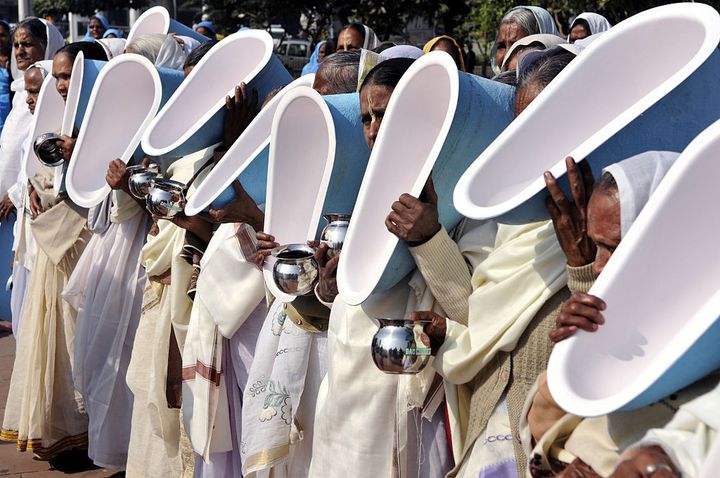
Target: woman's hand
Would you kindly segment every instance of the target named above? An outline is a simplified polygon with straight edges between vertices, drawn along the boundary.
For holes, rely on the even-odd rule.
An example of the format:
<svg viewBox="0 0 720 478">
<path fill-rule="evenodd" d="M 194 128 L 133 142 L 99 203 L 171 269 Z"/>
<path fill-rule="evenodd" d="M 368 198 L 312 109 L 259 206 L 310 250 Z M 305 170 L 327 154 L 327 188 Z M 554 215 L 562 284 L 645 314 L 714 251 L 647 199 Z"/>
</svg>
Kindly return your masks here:
<svg viewBox="0 0 720 478">
<path fill-rule="evenodd" d="M 256 236 L 257 243 L 256 245 L 257 249 L 256 254 L 254 261 L 259 267 L 262 267 L 267 257 L 271 254 L 273 249 L 279 246 L 279 245 L 275 240 L 274 236 L 265 233 L 261 231 L 257 231 Z"/>
<path fill-rule="evenodd" d="M 226 113 L 224 123 L 222 150 L 227 150 L 233 144 L 255 117 L 258 111 L 258 91 L 253 87 L 252 95 L 248 94 L 246 83 L 240 83 L 235 89 L 234 97 L 226 96 Z"/>
<path fill-rule="evenodd" d="M 192 216 L 188 216 L 183 212 L 179 212 L 169 221 L 173 222 L 176 226 L 191 232 L 205 242 L 209 242 L 212 236 L 212 224 L 198 215 Z"/>
<path fill-rule="evenodd" d="M 64 162 L 69 163 L 71 157 L 76 143 L 76 139 L 66 135 L 61 135 L 60 138 L 61 141 L 58 142 L 58 145 L 61 149 L 63 153 Z"/>
<path fill-rule="evenodd" d="M 558 342 L 571 336 L 580 329 L 590 332 L 597 331 L 599 325 L 605 324 L 605 320 L 601 312 L 606 309 L 606 303 L 599 298 L 582 292 L 575 292 L 564 302 L 556 319 L 556 327 L 549 335 L 551 341 Z"/>
<path fill-rule="evenodd" d="M 43 211 L 42 204 L 39 195 L 35 189 L 31 186 L 29 189 L 29 204 L 31 215 L 33 219 L 37 218 Z"/>
<path fill-rule="evenodd" d="M 425 324 L 424 331 L 430 338 L 431 350 L 432 355 L 436 355 L 439 349 L 444 343 L 446 335 L 446 318 L 434 312 L 430 311 L 415 311 L 417 312 L 412 312 L 410 318 L 415 321 L 422 320 L 431 320 L 431 323 Z"/>
<path fill-rule="evenodd" d="M 569 203 L 568 199 L 558 186 L 556 180 L 548 170 L 544 174 L 544 179 L 550 195 L 546 200 L 546 205 L 552 219 L 558 240 L 567 258 L 568 265 L 575 267 L 583 266 L 593 262 L 596 255 L 596 247 L 593 241 L 587 236 L 587 205 L 593 188 L 594 180 L 589 165 L 586 160 L 577 165 L 572 157 L 567 157 L 566 164 L 573 199 L 573 203 Z"/>
<path fill-rule="evenodd" d="M 438 198 L 433 184 L 432 175 L 427 180 L 419 199 L 407 194 L 401 195 L 398 201 L 394 202 L 391 207 L 392 211 L 386 218 L 385 223 L 388 231 L 405 241 L 411 246 L 415 246 L 425 243 L 435 235 L 440 229 L 437 205 Z"/>
<path fill-rule="evenodd" d="M 115 159 L 110 162 L 106 176 L 106 181 L 112 190 L 121 190 L 129 194 L 130 193 L 128 184 L 129 172 L 127 171 L 127 167 L 124 162 L 119 159 Z"/>
<path fill-rule="evenodd" d="M 338 294 L 337 283 L 337 267 L 339 262 L 340 254 L 339 250 L 332 258 L 328 258 L 327 252 L 330 248 L 328 244 L 320 242 L 317 246 L 315 241 L 309 241 L 309 245 L 316 247 L 315 259 L 319 267 L 319 279 L 317 287 L 317 295 L 323 302 L 332 303 Z"/>
<path fill-rule="evenodd" d="M 259 209 L 257 205 L 244 189 L 239 181 L 235 180 L 232 184 L 236 197 L 220 210 L 210 209 L 209 214 L 217 223 L 247 223 L 257 231 L 262 229 L 264 222 L 264 213 Z"/>
<path fill-rule="evenodd" d="M 612 474 L 610 478 L 679 478 L 680 474 L 677 470 L 668 456 L 661 447 L 651 446 L 628 450 L 622 455 L 621 459 L 623 459 Z"/>
<path fill-rule="evenodd" d="M 14 205 L 7 194 L 6 194 L 0 202 L 0 221 L 9 221 L 10 217 L 12 213 L 15 209 Z"/>
</svg>

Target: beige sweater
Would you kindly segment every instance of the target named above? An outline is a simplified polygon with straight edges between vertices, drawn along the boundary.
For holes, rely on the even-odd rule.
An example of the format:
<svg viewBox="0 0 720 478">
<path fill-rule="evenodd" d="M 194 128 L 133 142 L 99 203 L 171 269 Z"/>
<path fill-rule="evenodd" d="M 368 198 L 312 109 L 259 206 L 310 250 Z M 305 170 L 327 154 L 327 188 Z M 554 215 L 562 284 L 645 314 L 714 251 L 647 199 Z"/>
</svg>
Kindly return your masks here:
<svg viewBox="0 0 720 478">
<path fill-rule="evenodd" d="M 563 301 L 569 297 L 571 291 L 588 290 L 594 279 L 590 266 L 577 268 L 568 267 L 568 288 L 563 289 L 550 298 L 537 313 L 513 351 L 500 353 L 470 382 L 458 387 L 458 395 L 467 405 L 467 416 L 461 418 L 461 423 L 467 424 L 462 433 L 462 459 L 448 476 L 454 476 L 467 459 L 476 439 L 486 427 L 493 410 L 504 394 L 506 395 L 519 476 L 525 476 L 528 461 L 519 439 L 518 426 L 525 398 L 540 373 L 546 369 L 552 347 L 548 335 L 554 326 L 556 316 Z M 411 250 L 419 269 L 431 290 L 451 320 L 466 324 L 468 319 L 468 298 L 472 292 L 471 273 L 457 246 L 443 228 L 431 240 Z"/>
</svg>

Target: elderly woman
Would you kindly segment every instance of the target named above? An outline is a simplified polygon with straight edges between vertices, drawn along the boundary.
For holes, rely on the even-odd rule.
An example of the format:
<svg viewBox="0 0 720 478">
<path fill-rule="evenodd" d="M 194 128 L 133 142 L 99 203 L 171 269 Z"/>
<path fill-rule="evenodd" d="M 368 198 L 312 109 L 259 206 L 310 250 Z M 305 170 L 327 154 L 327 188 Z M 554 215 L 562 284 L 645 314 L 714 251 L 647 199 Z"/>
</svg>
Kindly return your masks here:
<svg viewBox="0 0 720 478">
<path fill-rule="evenodd" d="M 51 178 L 44 177 L 42 184 L 34 183 L 34 189 L 41 197 L 43 212 L 32 221 L 30 228 L 37 244 L 37 251 L 22 320 L 22 332 L 17 347 L 1 438 L 16 441 L 19 451 L 29 449 L 40 458 L 49 459 L 67 451 L 72 455 L 72 449 L 84 449 L 87 445 L 87 420 L 82 399 L 74 389 L 72 381 L 72 358 L 75 335 L 75 312 L 62 301 L 61 293 L 88 239 L 86 212 L 71 202 L 64 193 L 54 191 Z M 93 51 L 85 46 L 95 45 L 81 42 L 61 48 L 53 59 L 52 72 L 56 79 L 58 93 L 65 99 L 74 60 L 79 51 Z M 60 145 L 65 161 L 70 161 L 75 140 L 63 135 Z"/>
<path fill-rule="evenodd" d="M 587 166 L 579 168 L 570 157 L 566 161 L 573 199 L 571 204 L 560 190 L 551 174 L 546 171 L 545 178 L 551 195 L 547 203 L 569 266 L 590 269 L 593 278 L 599 276 L 623 238 L 677 157 L 677 153 L 646 152 L 605 168 L 599 181 L 593 188 L 591 175 Z M 603 417 L 581 419 L 563 412 L 549 393 L 545 377 L 540 376 L 536 393 L 531 393 L 527 405 L 527 426 L 523 438 L 528 450 L 531 442 L 536 443 L 530 466 L 532 476 L 570 476 L 581 472 L 587 477 L 609 476 L 620 461 L 620 451 L 640 439 L 650 428 L 661 428 L 670 421 L 681 405 L 713 389 L 718 383 L 717 376 L 706 378 L 652 405 L 631 411 L 615 412 Z M 602 312 L 607 306 L 602 300 L 586 293 L 592 284 L 592 279 L 583 290 L 578 290 L 563 304 L 550 337 L 555 343 L 581 330 L 594 332 L 605 323 Z M 635 450 L 620 468 L 627 469 L 637 466 L 649 459 L 672 472 L 670 459 L 657 450 Z"/>
<path fill-rule="evenodd" d="M 378 327 L 372 317 L 400 316 L 418 307 L 432 307 L 434 299 L 417 273 L 386 293 L 373 294 L 361 307 L 348 305 L 338 298 L 335 277 L 339 256 L 326 259 L 327 245 L 320 245 L 316 254 L 321 270 L 316 296 L 331 307 L 328 335 L 328 371 L 320 390 L 316 412 L 312 462 L 309 476 L 337 476 L 361 474 L 365 476 L 442 476 L 451 466 L 450 450 L 447 444 L 442 406 L 428 406 L 421 412 L 425 400 L 437 390 L 431 369 L 417 376 L 402 376 L 382 373 L 374 364 L 368 347 Z M 361 120 L 367 145 L 372 150 L 389 101 L 398 83 L 414 60 L 407 58 L 394 58 L 382 62 L 372 69 L 363 82 L 360 91 Z M 417 57 L 420 52 L 415 49 L 407 53 Z"/>
<path fill-rule="evenodd" d="M 604 32 L 610 29 L 611 25 L 605 17 L 599 14 L 591 12 L 585 12 L 575 17 L 575 18 L 570 25 L 570 32 L 568 36 L 568 42 L 572 43 L 598 33 Z"/>
<path fill-rule="evenodd" d="M 521 409 L 529 388 L 546 366 L 552 346 L 547 336 L 562 301 L 569 295 L 563 257 L 550 221 L 525 224 L 506 224 L 495 221 L 467 221 L 456 228 L 454 241 L 438 222 L 435 192 L 429 180 L 420 199 L 405 194 L 394 204 L 386 222 L 389 231 L 407 242 L 420 272 L 447 317 L 431 312 L 416 312 L 413 317 L 433 320 L 426 329 L 436 356 L 434 366 L 446 381 L 446 386 L 459 398 L 448 400 L 448 408 L 454 424 L 453 444 L 456 452 L 456 467 L 448 476 L 523 476 L 526 461 L 521 444 L 516 438 Z M 520 113 L 575 56 L 566 52 L 554 56 L 537 58 L 522 68 L 516 95 L 516 116 Z"/>
<path fill-rule="evenodd" d="M 191 291 L 193 276 L 197 266 L 196 253 L 204 249 L 212 235 L 211 222 L 199 216 L 188 217 L 180 213 L 170 220 L 158 219 L 151 229 L 140 254 L 140 260 L 147 276 L 147 282 L 144 290 L 141 313 L 127 372 L 127 384 L 134 395 L 126 476 L 161 476 L 174 477 L 192 473 L 194 466 L 193 452 L 182 425 L 181 409 L 182 403 L 182 363 L 181 352 L 184 347 L 192 308 Z M 227 148 L 221 142 L 178 159 L 163 172 L 166 178 L 185 183 L 189 196 L 206 176 L 220 148 Z M 203 56 L 193 55 L 183 66 L 184 71 L 190 72 Z"/>
<path fill-rule="evenodd" d="M 8 196 L 8 192 L 18 179 L 18 174 L 21 169 L 20 147 L 29 132 L 32 117 L 29 112 L 25 103 L 24 81 L 21 75 L 30 65 L 39 61 L 52 59 L 56 51 L 63 46 L 64 41 L 59 31 L 51 24 L 36 18 L 28 18 L 19 23 L 13 32 L 13 75 L 18 77 L 11 83 L 10 88 L 14 93 L 12 109 L 6 120 L 0 139 L 0 199 L 0 220 L 6 220 L 9 216 L 9 212 L 14 207 Z"/>
<path fill-rule="evenodd" d="M 135 200 L 129 193 L 127 170 L 123 162 L 117 159 L 110 162 L 106 179 L 113 191 L 93 212 L 93 216 L 106 218 L 91 225 L 94 233 L 66 286 L 62 296 L 77 313 L 77 324 L 73 376 L 76 389 L 82 394 L 89 420 L 89 440 L 88 455 L 96 465 L 108 468 L 123 469 L 127 461 L 133 400 L 133 396 L 126 383 L 126 376 L 140 316 L 146 276 L 140 262 L 140 253 L 147 236 L 149 218 L 145 210 L 144 201 Z M 160 35 L 157 42 L 143 41 L 154 36 L 140 36 L 133 44 L 133 51 L 157 62 L 156 56 L 162 53 L 166 40 L 173 55 L 165 55 L 166 64 L 181 68 L 185 58 L 183 50 L 171 35 Z"/>
<path fill-rule="evenodd" d="M 351 23 L 343 27 L 339 32 L 336 51 L 345 50 L 373 49 L 378 46 L 379 41 L 374 31 L 368 26 L 358 23 Z"/>
<path fill-rule="evenodd" d="M 517 6 L 506 13 L 502 18 L 500 23 L 491 55 L 491 61 L 493 70 L 496 74 L 500 73 L 500 67 L 508 51 L 516 41 L 528 35 L 541 34 L 550 34 L 560 36 L 553 18 L 548 11 L 540 7 L 534 6 Z"/>
<path fill-rule="evenodd" d="M 442 35 L 432 39 L 425 44 L 423 48 L 423 52 L 426 53 L 437 50 L 446 52 L 452 57 L 457 66 L 459 71 L 465 71 L 464 53 L 459 43 L 453 38 L 447 35 Z"/>
<path fill-rule="evenodd" d="M 105 17 L 97 14 L 90 17 L 88 24 L 88 28 L 86 33 L 82 40 L 83 41 L 93 41 L 98 40 L 104 38 L 104 34 L 110 27 L 109 23 Z"/>
</svg>

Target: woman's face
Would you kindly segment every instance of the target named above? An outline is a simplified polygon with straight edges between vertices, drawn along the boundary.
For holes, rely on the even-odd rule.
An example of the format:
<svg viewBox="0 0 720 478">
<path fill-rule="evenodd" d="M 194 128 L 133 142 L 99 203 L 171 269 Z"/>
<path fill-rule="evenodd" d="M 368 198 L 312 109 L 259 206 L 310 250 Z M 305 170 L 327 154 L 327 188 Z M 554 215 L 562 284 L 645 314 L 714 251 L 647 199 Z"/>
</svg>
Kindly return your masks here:
<svg viewBox="0 0 720 478">
<path fill-rule="evenodd" d="M 373 85 L 369 85 L 361 89 L 360 99 L 361 119 L 363 126 L 363 132 L 368 147 L 372 150 L 389 101 L 393 91 L 393 88 L 387 86 Z"/>
<path fill-rule="evenodd" d="M 73 67 L 73 63 L 69 55 L 62 53 L 55 55 L 53 62 L 52 74 L 56 81 L 56 88 L 58 92 L 62 97 L 65 102 L 67 98 L 68 90 Z"/>
<path fill-rule="evenodd" d="M 197 29 L 196 27 L 196 32 L 207 37 L 208 38 L 214 39 L 216 37 L 215 36 L 208 28 L 204 27 L 198 27 Z"/>
<path fill-rule="evenodd" d="M 496 43 L 495 64 L 499 66 L 501 65 L 507 52 L 514 43 L 521 38 L 528 36 L 528 32 L 517 24 L 516 22 L 502 23 L 499 28 Z"/>
<path fill-rule="evenodd" d="M 107 35 L 106 38 L 110 39 L 114 38 L 118 38 L 117 37 L 114 33 L 111 33 Z"/>
<path fill-rule="evenodd" d="M 569 37 L 569 43 L 573 43 L 578 40 L 585 38 L 590 35 L 589 33 L 581 21 L 572 27 Z"/>
<path fill-rule="evenodd" d="M 316 61 L 321 62 L 325 57 L 327 53 L 328 47 L 327 41 L 326 43 L 322 44 L 319 49 L 318 52 L 318 57 Z"/>
<path fill-rule="evenodd" d="M 45 51 L 41 43 L 36 38 L 31 35 L 26 28 L 16 30 L 13 41 L 13 46 L 15 49 L 15 57 L 18 69 L 23 71 L 33 63 L 43 60 Z"/>
<path fill-rule="evenodd" d="M 587 229 L 588 237 L 597 245 L 597 254 L 592 266 L 593 271 L 597 276 L 602 272 L 605 266 L 619 244 L 621 240 L 620 202 L 616 192 L 604 190 L 596 190 L 592 194 L 588 204 L 588 220 Z"/>
<path fill-rule="evenodd" d="M 338 51 L 343 50 L 355 50 L 363 48 L 363 41 L 362 37 L 359 32 L 352 28 L 347 28 L 340 32 L 338 39 Z"/>
<path fill-rule="evenodd" d="M 101 39 L 106 29 L 100 21 L 96 18 L 92 18 L 89 23 L 88 27 L 90 35 L 95 39 Z"/>
<path fill-rule="evenodd" d="M 26 103 L 31 113 L 34 114 L 38 96 L 44 80 L 41 69 L 36 67 L 27 69 L 24 75 L 24 82 L 26 94 Z"/>
</svg>

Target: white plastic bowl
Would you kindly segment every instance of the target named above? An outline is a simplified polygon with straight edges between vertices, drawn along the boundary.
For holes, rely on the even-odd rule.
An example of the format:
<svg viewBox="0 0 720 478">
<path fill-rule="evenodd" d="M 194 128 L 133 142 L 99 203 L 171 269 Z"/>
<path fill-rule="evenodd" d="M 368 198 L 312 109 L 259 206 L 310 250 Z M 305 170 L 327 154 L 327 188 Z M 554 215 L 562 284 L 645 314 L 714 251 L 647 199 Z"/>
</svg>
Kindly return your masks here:
<svg viewBox="0 0 720 478">
<path fill-rule="evenodd" d="M 39 93 L 36 105 L 30 136 L 31 142 L 39 135 L 50 132 L 58 134 L 61 130 L 65 104 L 62 98 L 56 88 L 56 80 L 52 75 L 48 75 L 44 80 Z M 32 146 L 26 152 L 26 156 L 24 160 L 25 173 L 28 178 L 32 178 L 37 173 L 38 173 L 43 165 L 37 157 Z"/>
<path fill-rule="evenodd" d="M 159 109 L 163 89 L 158 71 L 149 60 L 139 55 L 120 55 L 111 61 L 100 73 L 90 96 L 86 117 L 81 127 L 75 148 L 66 175 L 67 190 L 72 200 L 80 206 L 90 208 L 101 202 L 110 190 L 105 178 L 109 162 L 117 157 L 127 164 L 140 142 L 141 135 Z M 173 87 L 177 87 L 182 80 L 182 75 L 178 73 L 172 79 Z"/>
<path fill-rule="evenodd" d="M 201 42 L 210 40 L 210 39 L 196 32 L 191 28 L 171 18 L 167 9 L 161 6 L 156 6 L 147 10 L 136 20 L 127 36 L 127 43 L 131 43 L 135 39 L 140 36 L 148 34 L 162 34 L 175 33 L 179 35 L 193 38 Z"/>
<path fill-rule="evenodd" d="M 466 216 L 478 219 L 498 217 L 516 208 L 532 198 L 534 209 L 547 217 L 542 198 L 538 193 L 544 189 L 543 171 L 550 170 L 557 178 L 565 173 L 564 158 L 569 155 L 579 160 L 587 156 L 630 123 L 684 82 L 715 52 L 720 39 L 720 15 L 714 8 L 701 4 L 683 3 L 658 7 L 638 14 L 618 24 L 595 41 L 564 69 L 518 118 L 477 159 L 458 182 L 454 197 L 456 208 Z M 676 104 L 663 115 L 661 110 L 654 110 L 656 123 L 648 122 L 650 129 L 635 131 L 624 141 L 630 145 L 646 141 L 646 149 L 678 150 L 684 148 L 689 141 L 682 136 L 683 129 L 692 129 L 692 138 L 717 118 L 693 118 L 695 105 L 679 110 L 692 124 L 676 129 L 662 129 L 675 109 Z M 694 84 L 695 100 L 700 104 L 703 100 L 702 84 L 717 78 L 709 74 L 706 80 Z M 675 134 L 680 133 L 675 146 L 660 144 Z M 646 138 L 655 134 L 651 142 Z"/>
<path fill-rule="evenodd" d="M 335 134 L 331 113 L 319 93 L 307 86 L 300 86 L 286 93 L 281 100 L 273 117 L 269 159 L 264 231 L 273 235 L 279 244 L 304 243 L 315 238 L 325 196 L 332 171 L 335 148 Z M 275 286 L 272 276 L 273 259 L 265 262 L 263 271 L 267 287 L 275 297 L 284 302 L 291 302 L 294 297 L 284 293 Z M 296 147 L 301 142 L 305 144 L 303 148 Z"/>
<path fill-rule="evenodd" d="M 599 416 L 621 409 L 631 409 L 647 405 L 665 397 L 720 368 L 720 321 L 716 320 L 720 313 L 720 257 L 717 253 L 717 238 L 720 233 L 720 215 L 714 213 L 713 205 L 720 203 L 720 189 L 716 186 L 720 173 L 720 124 L 719 120 L 698 136 L 679 157 L 649 201 L 589 292 L 603 299 L 609 305 L 603 314 L 607 322 L 594 333 L 581 332 L 555 346 L 548 366 L 548 382 L 552 395 L 563 409 L 580 416 Z"/>
<path fill-rule="evenodd" d="M 227 189 L 236 178 L 241 178 L 242 174 L 258 156 L 270 144 L 271 129 L 274 115 L 283 97 L 290 91 L 299 86 L 312 86 L 314 79 L 314 74 L 301 76 L 280 91 L 261 109 L 256 117 L 224 155 L 222 159 L 207 176 L 189 199 L 185 209 L 186 214 L 192 216 L 202 211 L 210 205 L 221 193 Z M 247 188 L 247 181 L 253 181 L 257 178 L 248 178 L 242 184 Z M 264 177 L 262 187 L 266 187 Z"/>
<path fill-rule="evenodd" d="M 226 95 L 233 96 L 235 87 L 242 82 L 247 83 L 250 91 L 255 87 L 261 102 L 273 88 L 287 85 L 292 81 L 292 77 L 273 53 L 273 40 L 267 32 L 256 30 L 247 30 L 230 35 L 217 44 L 203 57 L 153 120 L 143 135 L 142 147 L 147 154 L 158 156 L 169 154 L 178 157 L 200 150 L 221 140 Z"/>
</svg>

